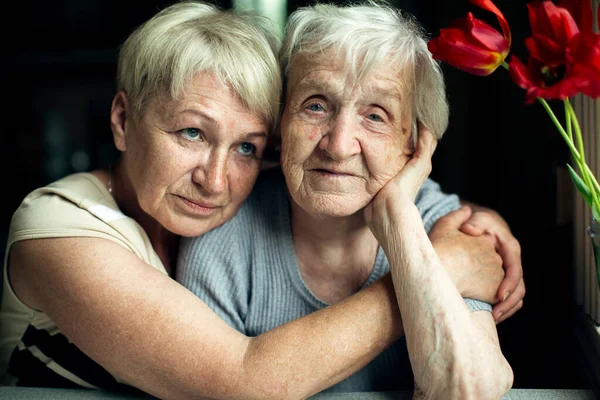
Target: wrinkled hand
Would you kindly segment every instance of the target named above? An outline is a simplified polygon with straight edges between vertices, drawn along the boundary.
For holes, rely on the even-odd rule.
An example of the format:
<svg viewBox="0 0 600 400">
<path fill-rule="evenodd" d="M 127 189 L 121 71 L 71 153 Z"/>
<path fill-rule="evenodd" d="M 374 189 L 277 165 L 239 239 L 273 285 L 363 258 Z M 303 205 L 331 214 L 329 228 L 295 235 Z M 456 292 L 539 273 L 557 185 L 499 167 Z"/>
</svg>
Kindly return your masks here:
<svg viewBox="0 0 600 400">
<path fill-rule="evenodd" d="M 505 271 L 505 277 L 498 289 L 497 296 L 501 301 L 493 306 L 493 311 L 494 318 L 498 324 L 505 320 L 522 308 L 523 304 L 523 299 L 526 292 L 523 277 L 523 271 L 521 261 L 521 250 L 519 242 L 513 235 L 505 221 L 493 211 L 478 211 L 473 213 L 469 220 L 460 227 L 461 231 L 467 234 L 475 236 L 486 235 L 493 235 L 496 240 L 496 250 L 503 260 L 503 267 Z"/>
<path fill-rule="evenodd" d="M 432 228 L 429 237 L 438 255 L 442 261 L 452 280 L 462 296 L 479 300 L 493 304 L 498 303 L 497 290 L 505 275 L 502 266 L 502 259 L 496 251 L 496 239 L 493 235 L 486 233 L 478 235 L 469 235 L 461 232 L 460 227 L 470 219 L 473 213 L 471 208 L 467 206 L 463 207 L 439 219 Z"/>
<path fill-rule="evenodd" d="M 420 188 L 431 172 L 431 159 L 437 145 L 437 141 L 429 130 L 420 125 L 416 151 L 400 172 L 385 185 L 365 208 L 365 220 L 378 241 L 383 244 L 394 225 L 395 216 L 399 215 L 406 206 L 414 206 L 414 200 Z"/>
</svg>

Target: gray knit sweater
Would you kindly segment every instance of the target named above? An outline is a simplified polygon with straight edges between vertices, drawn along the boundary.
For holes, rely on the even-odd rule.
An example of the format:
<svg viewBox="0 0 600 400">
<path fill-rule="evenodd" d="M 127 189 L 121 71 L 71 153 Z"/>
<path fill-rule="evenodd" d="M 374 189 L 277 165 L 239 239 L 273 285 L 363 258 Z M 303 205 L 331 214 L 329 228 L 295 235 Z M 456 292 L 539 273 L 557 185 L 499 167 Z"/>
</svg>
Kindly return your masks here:
<svg viewBox="0 0 600 400">
<path fill-rule="evenodd" d="M 290 206 L 284 178 L 280 171 L 276 169 L 263 172 L 248 200 L 230 221 L 200 237 L 182 239 L 177 270 L 177 280 L 203 300 L 232 327 L 249 336 L 256 336 L 270 329 L 320 309 L 328 305 L 315 297 L 303 282 L 294 252 L 290 220 Z M 327 390 L 336 392 L 411 389 L 413 380 L 405 340 L 402 338 L 361 370 Z M 427 179 L 415 200 L 428 232 L 438 218 L 460 207 L 458 196 L 443 194 L 438 184 Z M 370 276 L 364 286 L 368 286 L 389 271 L 389 264 L 383 251 L 380 247 Z M 491 310 L 490 304 L 468 299 L 464 299 L 471 310 Z"/>
</svg>

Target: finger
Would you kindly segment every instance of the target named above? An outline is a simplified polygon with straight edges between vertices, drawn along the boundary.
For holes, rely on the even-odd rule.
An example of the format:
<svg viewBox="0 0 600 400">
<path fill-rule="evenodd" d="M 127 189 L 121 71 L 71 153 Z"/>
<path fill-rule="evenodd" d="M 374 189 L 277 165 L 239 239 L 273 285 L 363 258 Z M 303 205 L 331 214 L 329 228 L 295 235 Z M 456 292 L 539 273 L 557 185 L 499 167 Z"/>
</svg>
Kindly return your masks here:
<svg viewBox="0 0 600 400">
<path fill-rule="evenodd" d="M 461 231 L 472 236 L 479 236 L 485 232 L 493 232 L 489 229 L 493 228 L 494 224 L 490 219 L 488 213 L 484 212 L 474 212 L 470 220 L 465 224 L 461 227 Z"/>
<path fill-rule="evenodd" d="M 498 242 L 498 252 L 502 258 L 505 271 L 505 277 L 498 289 L 498 297 L 501 299 L 505 299 L 516 290 L 518 284 L 522 281 L 523 271 L 521 261 L 521 253 L 520 246 L 517 240 L 511 235 L 511 239 L 506 239 L 503 234 L 496 235 Z"/>
<path fill-rule="evenodd" d="M 512 294 L 508 296 L 505 300 L 498 303 L 493 307 L 493 315 L 495 320 L 497 321 L 505 319 L 513 314 L 521 307 L 517 308 L 523 300 L 526 292 L 524 280 L 521 280 Z"/>
<path fill-rule="evenodd" d="M 502 323 L 502 322 L 511 317 L 518 311 L 522 309 L 523 305 L 523 300 L 522 300 L 518 302 L 516 306 L 506 313 L 502 314 L 499 319 L 496 320 L 496 324 Z"/>
<path fill-rule="evenodd" d="M 424 155 L 431 157 L 435 151 L 437 145 L 437 141 L 435 137 L 431 131 L 422 124 L 419 120 L 419 131 L 417 145 L 417 152 L 421 151 L 428 152 Z"/>
<path fill-rule="evenodd" d="M 463 206 L 458 209 L 447 214 L 439 219 L 436 224 L 443 225 L 447 229 L 458 230 L 460 226 L 470 219 L 472 212 L 471 207 L 467 206 Z"/>
<path fill-rule="evenodd" d="M 481 236 L 485 231 L 485 229 L 477 225 L 475 225 L 470 221 L 472 220 L 469 220 L 464 223 L 459 228 L 461 232 L 471 236 L 476 236 L 474 237 Z"/>
<path fill-rule="evenodd" d="M 399 186 L 404 186 L 404 190 L 409 190 L 413 195 L 413 200 L 421 186 L 425 182 L 431 171 L 431 158 L 436 145 L 436 141 L 432 133 L 423 126 L 419 133 L 416 150 L 412 157 L 404 167 L 399 175 L 393 181 L 393 185 Z"/>
</svg>

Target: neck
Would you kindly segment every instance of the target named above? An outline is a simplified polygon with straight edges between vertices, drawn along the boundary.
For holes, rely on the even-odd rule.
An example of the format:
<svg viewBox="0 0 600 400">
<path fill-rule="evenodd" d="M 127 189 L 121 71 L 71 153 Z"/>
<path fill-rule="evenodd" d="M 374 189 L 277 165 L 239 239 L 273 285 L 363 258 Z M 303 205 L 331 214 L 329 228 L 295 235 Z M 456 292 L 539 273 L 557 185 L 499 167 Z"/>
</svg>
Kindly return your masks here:
<svg viewBox="0 0 600 400">
<path fill-rule="evenodd" d="M 318 217 L 309 214 L 290 199 L 292 210 L 292 231 L 294 242 L 294 247 L 302 277 L 309 288 L 316 296 L 327 303 L 332 304 L 342 300 L 359 290 L 372 272 L 378 247 L 377 241 L 366 224 L 362 210 L 353 215 L 345 217 Z"/>
<path fill-rule="evenodd" d="M 112 194 L 120 210 L 126 215 L 134 219 L 143 229 L 146 233 L 154 249 L 161 260 L 166 270 L 170 276 L 174 276 L 178 249 L 179 237 L 166 229 L 157 221 L 144 211 L 140 206 L 132 184 L 117 163 L 113 169 Z"/>
</svg>

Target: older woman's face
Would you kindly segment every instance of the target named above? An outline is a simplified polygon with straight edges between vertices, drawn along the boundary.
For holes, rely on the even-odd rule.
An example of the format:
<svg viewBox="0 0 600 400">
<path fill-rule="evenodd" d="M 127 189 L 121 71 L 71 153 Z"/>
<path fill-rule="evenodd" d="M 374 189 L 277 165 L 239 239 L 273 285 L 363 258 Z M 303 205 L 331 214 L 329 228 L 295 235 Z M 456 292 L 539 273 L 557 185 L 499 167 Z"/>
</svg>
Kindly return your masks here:
<svg viewBox="0 0 600 400">
<path fill-rule="evenodd" d="M 310 214 L 326 216 L 348 216 L 364 208 L 384 185 L 401 170 L 413 152 L 410 136 L 411 117 L 407 113 L 399 81 L 399 72 L 388 65 L 379 65 L 362 82 L 354 83 L 341 58 L 327 57 L 327 53 L 318 60 L 297 59 L 289 75 L 285 107 L 281 123 L 282 145 L 282 167 L 291 196 L 296 203 Z"/>
<path fill-rule="evenodd" d="M 229 89 L 208 73 L 201 73 L 186 86 L 181 98 L 174 100 L 167 96 L 157 96 L 137 119 L 129 118 L 126 125 L 126 145 L 123 162 L 141 208 L 170 231 L 185 236 L 200 235 L 223 223 L 233 216 L 250 193 L 259 171 L 260 161 L 266 142 L 268 128 L 261 117 L 250 112 Z"/>
</svg>

